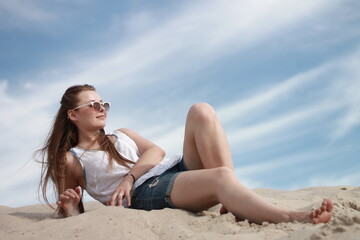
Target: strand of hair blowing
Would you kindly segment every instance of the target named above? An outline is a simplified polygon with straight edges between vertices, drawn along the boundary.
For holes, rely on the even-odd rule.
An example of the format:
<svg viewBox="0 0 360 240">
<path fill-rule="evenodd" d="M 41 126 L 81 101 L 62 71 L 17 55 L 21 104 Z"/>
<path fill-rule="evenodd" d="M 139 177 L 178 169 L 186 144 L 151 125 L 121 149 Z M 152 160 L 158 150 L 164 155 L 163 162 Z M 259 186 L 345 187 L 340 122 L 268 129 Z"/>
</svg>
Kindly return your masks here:
<svg viewBox="0 0 360 240">
<path fill-rule="evenodd" d="M 43 198 L 47 204 L 51 206 L 48 200 L 47 195 L 47 190 L 49 179 L 53 182 L 54 191 L 57 199 L 58 199 L 60 193 L 65 192 L 65 166 L 66 160 L 65 156 L 67 151 L 72 147 L 76 145 L 78 141 L 77 138 L 77 129 L 75 125 L 67 118 L 67 110 L 71 108 L 66 107 L 67 104 L 63 100 L 67 98 L 65 93 L 61 102 L 62 104 L 57 114 L 50 132 L 45 143 L 45 146 L 39 150 L 42 156 L 41 160 L 42 166 L 41 175 L 41 179 L 39 187 L 41 188 Z"/>
<path fill-rule="evenodd" d="M 127 164 L 134 164 L 136 163 L 123 157 L 117 150 L 114 145 L 109 138 L 105 133 L 104 129 L 101 129 L 100 132 L 101 133 L 99 136 L 99 142 L 102 150 L 108 153 L 110 161 L 109 162 L 109 169 L 111 169 L 113 164 L 113 160 L 114 160 L 119 164 L 128 168 L 130 168 L 131 167 Z"/>
</svg>

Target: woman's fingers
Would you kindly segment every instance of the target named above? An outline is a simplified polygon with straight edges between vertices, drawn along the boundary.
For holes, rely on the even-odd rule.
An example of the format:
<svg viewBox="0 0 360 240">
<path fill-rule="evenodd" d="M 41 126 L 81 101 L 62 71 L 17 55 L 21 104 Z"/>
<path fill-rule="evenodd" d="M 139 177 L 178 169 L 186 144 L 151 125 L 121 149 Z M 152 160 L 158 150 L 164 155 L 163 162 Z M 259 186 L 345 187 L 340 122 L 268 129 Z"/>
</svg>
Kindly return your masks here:
<svg viewBox="0 0 360 240">
<path fill-rule="evenodd" d="M 80 188 L 78 189 L 74 189 L 76 190 L 71 189 L 67 189 L 64 193 L 60 194 L 59 199 L 59 201 L 58 201 L 60 205 L 64 205 L 66 203 L 64 202 L 71 201 L 76 202 L 76 203 L 80 201 Z"/>
<path fill-rule="evenodd" d="M 75 194 L 69 193 L 64 192 L 66 193 L 64 193 L 60 195 L 60 199 L 67 200 L 71 199 L 75 199 L 79 197 Z"/>
<path fill-rule="evenodd" d="M 115 201 L 118 195 L 119 191 L 116 190 L 112 195 L 108 203 L 109 206 L 115 206 Z"/>
<path fill-rule="evenodd" d="M 122 200 L 124 196 L 125 195 L 121 192 L 120 192 L 117 197 L 117 202 L 116 206 L 122 206 Z"/>
<path fill-rule="evenodd" d="M 78 197 L 79 199 L 80 191 L 79 193 L 72 189 L 68 189 L 63 193 L 61 195 L 70 197 L 71 198 L 76 198 Z"/>
<path fill-rule="evenodd" d="M 121 192 L 118 196 L 117 206 L 122 206 L 123 204 L 123 200 L 125 197 L 128 206 L 132 205 L 131 204 L 131 196 L 129 191 L 125 193 L 123 193 Z"/>
<path fill-rule="evenodd" d="M 126 199 L 129 207 L 131 204 L 131 198 L 130 194 L 127 194 Z"/>
<path fill-rule="evenodd" d="M 80 197 L 81 195 L 81 187 L 77 187 L 76 189 L 75 187 L 75 191 Z"/>
<path fill-rule="evenodd" d="M 80 187 L 78 187 L 74 189 L 68 189 L 68 192 L 76 196 L 79 196 L 80 194 Z"/>
<path fill-rule="evenodd" d="M 125 197 L 128 204 L 130 207 L 130 193 L 119 192 L 115 191 L 112 196 L 108 204 L 110 206 L 122 206 L 123 198 Z"/>
<path fill-rule="evenodd" d="M 122 181 L 119 186 L 114 192 L 108 202 L 108 205 L 111 206 L 122 206 L 123 204 L 123 200 L 125 197 L 128 206 L 132 205 L 131 204 L 131 194 L 130 194 L 132 187 L 133 186 L 126 181 Z"/>
</svg>

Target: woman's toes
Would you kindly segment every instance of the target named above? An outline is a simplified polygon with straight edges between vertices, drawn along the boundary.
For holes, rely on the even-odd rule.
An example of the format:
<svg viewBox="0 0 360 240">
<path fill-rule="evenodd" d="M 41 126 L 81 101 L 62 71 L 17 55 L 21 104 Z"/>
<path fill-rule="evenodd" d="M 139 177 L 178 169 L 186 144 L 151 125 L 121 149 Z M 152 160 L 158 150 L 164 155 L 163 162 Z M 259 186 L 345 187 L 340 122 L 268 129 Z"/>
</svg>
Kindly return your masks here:
<svg viewBox="0 0 360 240">
<path fill-rule="evenodd" d="M 333 204 L 331 200 L 330 199 L 326 199 L 326 211 L 331 212 L 332 212 L 333 208 Z"/>
</svg>

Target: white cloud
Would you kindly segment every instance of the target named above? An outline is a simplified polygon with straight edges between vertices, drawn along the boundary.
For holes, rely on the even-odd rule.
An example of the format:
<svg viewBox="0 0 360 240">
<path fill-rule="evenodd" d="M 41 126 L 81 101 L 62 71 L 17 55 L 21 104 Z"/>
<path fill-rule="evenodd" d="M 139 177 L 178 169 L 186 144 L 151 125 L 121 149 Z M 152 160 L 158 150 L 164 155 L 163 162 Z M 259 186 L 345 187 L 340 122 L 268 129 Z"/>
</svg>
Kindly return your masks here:
<svg viewBox="0 0 360 240">
<path fill-rule="evenodd" d="M 6 90 L 8 89 L 8 82 L 5 80 L 1 80 L 0 83 L 0 103 L 5 104 L 9 103 L 10 99 L 9 98 L 6 94 Z"/>
<path fill-rule="evenodd" d="M 329 186 L 348 185 L 357 186 L 359 182 L 360 176 L 357 172 L 353 172 L 347 167 L 337 168 L 334 161 L 344 161 L 341 156 L 341 159 L 329 160 L 336 155 L 343 156 L 350 151 L 353 151 L 358 147 L 353 145 L 348 145 L 335 148 L 330 146 L 319 148 L 315 148 L 308 150 L 295 152 L 276 158 L 268 158 L 264 161 L 242 166 L 235 168 L 236 177 L 240 180 L 245 179 L 246 181 L 253 182 L 252 187 L 266 187 L 270 184 L 261 182 L 261 176 L 265 175 L 269 176 L 274 175 L 275 177 L 282 176 L 285 182 L 284 185 L 288 189 L 297 189 L 306 187 L 321 186 Z M 288 173 L 295 173 L 298 171 L 303 171 L 301 175 L 301 181 L 299 182 L 292 176 Z M 309 169 L 303 170 L 301 165 L 310 166 Z M 331 168 L 335 168 L 338 171 L 330 171 Z M 327 169 L 324 164 L 331 165 Z M 312 173 L 305 174 L 308 171 Z M 358 166 L 352 166 L 357 168 Z M 290 181 L 286 180 L 293 179 Z"/>
<path fill-rule="evenodd" d="M 355 174 L 339 175 L 330 175 L 318 174 L 321 176 L 316 176 L 311 178 L 308 182 L 307 185 L 308 187 L 321 186 L 339 186 L 344 185 L 355 186 L 359 186 L 360 178 L 360 174 L 356 173 Z"/>
<path fill-rule="evenodd" d="M 309 162 L 319 157 L 324 155 L 325 151 L 321 149 L 320 150 L 298 153 L 296 153 L 279 158 L 275 158 L 268 159 L 264 162 L 262 162 L 241 167 L 235 168 L 235 172 L 239 179 L 243 177 L 248 178 L 251 176 L 254 177 L 258 176 L 265 172 L 274 172 L 277 170 L 290 168 L 292 164 L 293 165 L 302 162 Z"/>
<path fill-rule="evenodd" d="M 2 8 L 2 10 L 7 12 L 12 16 L 13 16 L 22 20 L 36 22 L 42 22 L 47 21 L 53 19 L 54 16 L 47 11 L 38 6 L 40 4 L 36 4 L 36 1 L 28 1 L 14 0 L 10 1 L 6 0 L 1 0 L 0 3 L 0 11 Z"/>
<path fill-rule="evenodd" d="M 337 107 L 336 105 L 323 104 L 321 105 L 312 107 L 291 113 L 285 115 L 275 119 L 269 121 L 265 121 L 255 125 L 231 130 L 228 135 L 229 141 L 235 144 L 243 143 L 245 144 L 251 142 L 257 142 L 258 147 L 261 148 L 263 143 L 262 141 L 268 137 L 271 138 L 276 138 L 277 135 L 283 135 L 285 139 L 286 137 L 285 131 L 296 131 L 295 129 L 300 126 L 302 126 L 309 121 L 320 120 L 313 116 L 318 116 L 319 113 L 323 115 Z"/>
<path fill-rule="evenodd" d="M 98 85 L 116 81 L 124 86 L 135 82 L 124 80 L 131 78 L 131 74 L 142 72 L 155 67 L 156 71 L 164 71 L 159 65 L 166 64 L 168 72 L 172 68 L 181 71 L 186 68 L 202 67 L 215 58 L 225 54 L 231 54 L 235 51 L 264 41 L 272 36 L 300 22 L 309 17 L 309 11 L 321 13 L 332 4 L 326 3 L 328 7 L 323 8 L 324 1 L 302 1 L 302 3 L 273 0 L 265 4 L 261 1 L 233 1 L 229 4 L 225 4 L 214 1 L 193 4 L 175 16 L 171 16 L 161 22 L 157 27 L 146 30 L 140 35 L 128 40 L 130 44 L 116 43 L 105 54 L 103 53 L 86 60 L 74 61 L 81 70 L 66 78 L 76 82 L 84 81 L 97 82 Z M 297 10 L 289 12 L 284 5 Z M 174 63 L 169 66 L 168 61 Z M 147 81 L 144 77 L 141 82 Z"/>
<path fill-rule="evenodd" d="M 230 142 L 235 143 L 241 143 L 241 146 L 251 145 L 252 142 L 256 142 L 257 147 L 261 148 L 264 144 L 268 144 L 267 138 L 278 139 L 282 136 L 286 141 L 290 128 L 292 134 L 298 132 L 303 132 L 304 129 L 312 129 L 311 125 L 324 121 L 328 124 L 332 124 L 334 130 L 329 137 L 334 141 L 347 133 L 353 128 L 359 125 L 360 121 L 360 95 L 358 94 L 360 90 L 360 63 L 354 60 L 360 58 L 360 52 L 358 48 L 356 52 L 340 57 L 321 66 L 295 76 L 280 83 L 273 87 L 258 93 L 245 99 L 243 99 L 217 110 L 220 118 L 224 124 L 228 125 L 229 137 Z M 291 105 L 292 110 L 285 106 L 285 110 L 279 113 L 269 113 L 269 110 L 274 106 L 282 105 L 302 97 L 298 92 L 316 92 L 315 98 L 308 102 L 305 99 L 303 106 Z M 265 119 L 247 126 L 238 125 L 245 120 L 254 119 L 259 119 L 259 112 L 268 113 L 272 116 L 270 120 Z M 334 117 L 334 114 L 338 114 L 345 111 L 345 115 Z M 243 151 L 238 149 L 235 151 Z M 245 147 L 242 149 L 249 149 Z"/>
<path fill-rule="evenodd" d="M 246 99 L 243 99 L 237 102 L 223 108 L 218 111 L 218 113 L 221 118 L 223 122 L 229 122 L 235 119 L 245 116 L 250 113 L 259 111 L 259 108 L 265 108 L 278 102 L 284 100 L 288 97 L 293 95 L 294 91 L 303 88 L 317 80 L 320 74 L 326 72 L 331 66 L 322 66 L 304 73 L 301 73 L 274 86 L 269 89 L 264 90 Z"/>
<path fill-rule="evenodd" d="M 340 64 L 344 67 L 344 75 L 338 79 L 332 86 L 331 93 L 332 95 L 337 97 L 338 101 L 341 101 L 345 103 L 345 110 L 343 116 L 337 122 L 337 126 L 332 135 L 334 141 L 344 136 L 348 133 L 354 128 L 360 125 L 360 69 L 360 60 L 359 62 L 360 54 L 360 48 L 357 48 L 354 54 L 349 57 L 344 59 Z"/>
</svg>

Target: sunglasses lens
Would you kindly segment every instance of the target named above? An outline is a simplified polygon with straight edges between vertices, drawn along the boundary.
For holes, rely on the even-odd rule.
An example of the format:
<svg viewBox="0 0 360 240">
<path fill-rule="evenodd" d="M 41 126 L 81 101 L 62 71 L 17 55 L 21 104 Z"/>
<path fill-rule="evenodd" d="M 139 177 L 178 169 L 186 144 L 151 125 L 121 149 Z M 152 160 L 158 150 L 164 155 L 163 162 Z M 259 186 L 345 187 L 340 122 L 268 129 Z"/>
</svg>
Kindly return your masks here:
<svg viewBox="0 0 360 240">
<path fill-rule="evenodd" d="M 100 111 L 101 107 L 101 104 L 98 102 L 93 102 L 93 108 L 98 111 Z"/>
<path fill-rule="evenodd" d="M 110 107 L 110 103 L 106 102 L 105 103 L 104 101 L 103 106 L 105 109 L 105 111 L 109 111 Z"/>
</svg>

